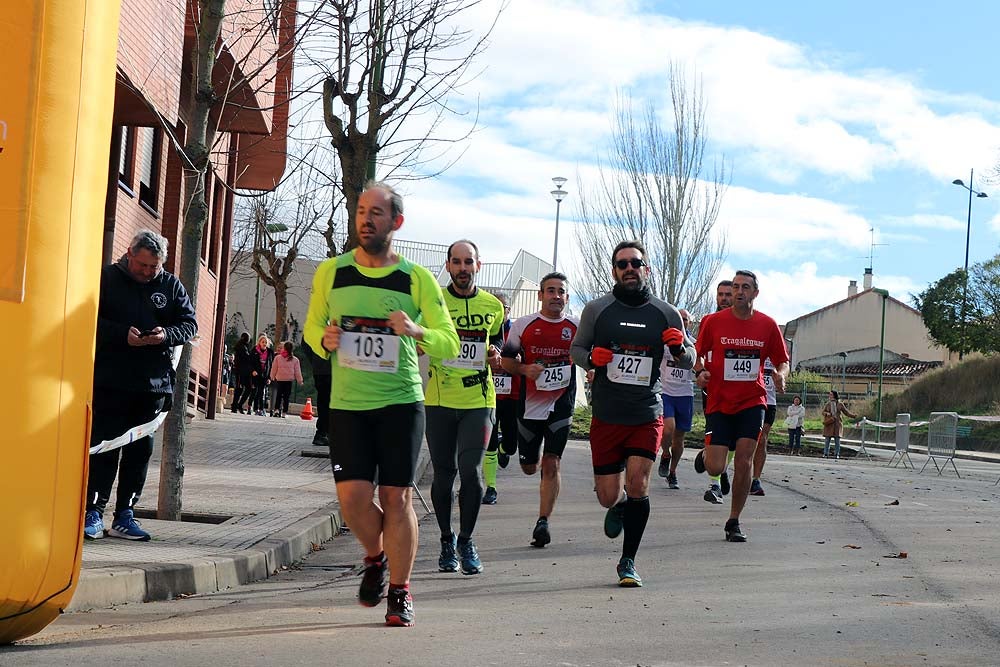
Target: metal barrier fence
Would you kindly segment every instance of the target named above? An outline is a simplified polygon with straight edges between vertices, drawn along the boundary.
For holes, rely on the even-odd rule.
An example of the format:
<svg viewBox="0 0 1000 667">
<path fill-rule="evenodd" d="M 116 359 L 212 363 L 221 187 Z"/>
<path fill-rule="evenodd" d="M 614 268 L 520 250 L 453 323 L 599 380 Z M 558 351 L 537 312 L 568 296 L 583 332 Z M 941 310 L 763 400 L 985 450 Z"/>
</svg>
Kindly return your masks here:
<svg viewBox="0 0 1000 667">
<path fill-rule="evenodd" d="M 927 464 L 932 462 L 940 477 L 949 462 L 950 462 L 958 477 L 962 478 L 954 462 L 956 447 L 958 420 L 958 414 L 954 412 L 935 412 L 930 415 L 927 446 L 928 452 L 928 459 L 919 472 L 922 473 Z M 945 459 L 940 467 L 937 462 L 938 458 Z"/>
</svg>

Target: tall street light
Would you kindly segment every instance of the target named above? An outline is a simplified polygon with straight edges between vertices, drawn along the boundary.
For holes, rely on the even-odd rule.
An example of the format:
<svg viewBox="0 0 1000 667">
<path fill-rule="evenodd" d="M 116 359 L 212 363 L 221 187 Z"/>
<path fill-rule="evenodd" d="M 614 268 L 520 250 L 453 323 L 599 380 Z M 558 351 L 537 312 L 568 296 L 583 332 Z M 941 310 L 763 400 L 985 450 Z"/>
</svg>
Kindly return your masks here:
<svg viewBox="0 0 1000 667">
<path fill-rule="evenodd" d="M 889 297 L 888 291 L 884 289 L 872 288 L 872 292 L 879 294 L 882 298 L 881 321 L 881 329 L 879 351 L 878 393 L 877 396 L 877 414 L 876 418 L 878 422 L 882 422 L 882 398 L 883 384 L 884 362 L 885 323 L 886 309 L 886 304 Z M 880 442 L 880 426 L 876 426 L 876 442 Z"/>
<path fill-rule="evenodd" d="M 551 195 L 555 198 L 557 204 L 555 226 L 555 232 L 553 254 L 552 265 L 554 270 L 556 270 L 558 248 L 559 228 L 559 218 L 561 201 L 568 195 L 567 191 L 563 190 L 562 186 L 566 183 L 567 179 L 562 177 L 555 177 L 551 179 L 557 189 L 551 191 Z"/>
<path fill-rule="evenodd" d="M 973 185 L 973 169 L 970 169 L 970 182 L 968 186 L 960 179 L 956 179 L 952 183 L 964 188 L 969 191 L 967 222 L 967 232 L 965 249 L 964 272 L 964 281 L 963 296 L 961 310 L 961 325 L 962 331 L 959 355 L 959 360 L 963 359 L 967 338 L 967 330 L 966 315 L 968 284 L 969 280 L 968 275 L 969 252 L 971 229 L 971 215 L 972 197 L 974 193 L 979 198 L 987 198 L 987 193 L 974 190 Z"/>
</svg>

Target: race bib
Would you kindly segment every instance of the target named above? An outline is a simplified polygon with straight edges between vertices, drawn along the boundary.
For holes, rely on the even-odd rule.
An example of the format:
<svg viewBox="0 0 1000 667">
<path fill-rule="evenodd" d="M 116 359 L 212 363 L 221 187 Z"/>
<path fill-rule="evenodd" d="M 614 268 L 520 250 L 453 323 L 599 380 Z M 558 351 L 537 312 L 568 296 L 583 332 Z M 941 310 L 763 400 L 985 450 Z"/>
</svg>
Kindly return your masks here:
<svg viewBox="0 0 1000 667">
<path fill-rule="evenodd" d="M 342 333 L 338 350 L 338 364 L 342 367 L 371 372 L 394 373 L 399 369 L 399 351 L 400 339 L 393 332 L 386 319 L 345 316 L 341 318 Z"/>
<path fill-rule="evenodd" d="M 774 390 L 774 386 L 771 372 L 766 371 L 764 375 L 764 383 L 766 390 L 770 392 Z"/>
<path fill-rule="evenodd" d="M 512 392 L 513 377 L 509 375 L 502 375 L 494 374 L 493 377 L 494 386 L 496 395 L 510 395 Z"/>
<path fill-rule="evenodd" d="M 544 391 L 552 391 L 562 389 L 568 387 L 573 375 L 573 369 L 572 365 L 566 362 L 554 362 L 550 365 L 544 366 L 542 372 L 535 381 L 535 385 L 536 389 Z"/>
<path fill-rule="evenodd" d="M 614 383 L 643 386 L 649 386 L 652 370 L 652 357 L 615 353 L 607 367 L 607 379 Z"/>
<path fill-rule="evenodd" d="M 761 366 L 760 353 L 747 350 L 727 350 L 725 352 L 723 379 L 727 381 L 756 382 L 760 374 Z"/>
<path fill-rule="evenodd" d="M 442 365 L 454 368 L 470 370 L 479 370 L 485 368 L 486 363 L 487 335 L 485 330 L 472 331 L 468 330 L 457 330 L 460 346 L 458 357 L 442 360 Z"/>
</svg>

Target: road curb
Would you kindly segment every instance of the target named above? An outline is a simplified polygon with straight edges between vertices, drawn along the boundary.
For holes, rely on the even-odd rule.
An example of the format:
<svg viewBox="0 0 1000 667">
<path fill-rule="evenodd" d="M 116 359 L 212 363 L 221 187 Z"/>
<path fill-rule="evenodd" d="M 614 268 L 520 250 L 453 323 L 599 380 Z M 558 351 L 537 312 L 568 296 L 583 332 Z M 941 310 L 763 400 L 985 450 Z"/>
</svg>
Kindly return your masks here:
<svg viewBox="0 0 1000 667">
<path fill-rule="evenodd" d="M 320 544 L 334 537 L 343 525 L 338 502 L 333 503 L 267 537 L 246 550 L 168 563 L 152 563 L 82 570 L 71 604 L 63 611 L 80 611 L 103 608 L 129 603 L 170 600 L 183 596 L 216 592 L 265 579 L 299 560 L 312 551 L 314 544 Z M 416 480 L 422 477 L 430 462 L 426 448 L 422 448 L 416 471 Z"/>
</svg>

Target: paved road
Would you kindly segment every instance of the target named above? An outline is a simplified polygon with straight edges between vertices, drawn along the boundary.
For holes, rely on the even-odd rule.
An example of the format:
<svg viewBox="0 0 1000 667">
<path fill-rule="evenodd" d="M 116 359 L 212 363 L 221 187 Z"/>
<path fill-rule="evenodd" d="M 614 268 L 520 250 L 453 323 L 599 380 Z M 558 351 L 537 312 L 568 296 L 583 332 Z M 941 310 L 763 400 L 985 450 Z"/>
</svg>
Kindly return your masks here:
<svg viewBox="0 0 1000 667">
<path fill-rule="evenodd" d="M 653 479 L 653 513 L 637 565 L 647 584 L 641 589 L 618 589 L 614 569 L 621 543 L 608 541 L 601 532 L 602 511 L 594 500 L 586 445 L 572 442 L 566 456 L 563 494 L 552 521 L 553 543 L 541 551 L 527 546 L 537 507 L 537 481 L 511 469 L 501 472 L 500 505 L 483 508 L 477 539 L 487 572 L 474 577 L 436 573 L 437 533 L 432 517 L 422 519 L 421 546 L 413 582 L 418 625 L 409 629 L 386 628 L 380 623 L 384 610 L 356 606 L 358 548 L 352 538 L 336 538 L 291 571 L 256 585 L 172 602 L 123 606 L 113 611 L 67 614 L 39 636 L 0 653 L 0 665 L 102 665 L 118 661 L 157 665 L 616 665 L 996 665 L 1000 651 L 1000 569 L 997 563 L 1000 487 L 994 486 L 1000 465 L 960 462 L 965 479 L 938 477 L 861 462 L 835 463 L 808 459 L 772 457 L 765 472 L 767 497 L 751 499 L 743 520 L 751 542 L 737 546 L 721 540 L 727 509 L 703 502 L 704 480 L 684 461 L 679 492 L 666 490 L 660 479 Z M 905 550 L 909 558 L 889 558 Z"/>
</svg>

